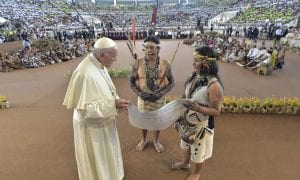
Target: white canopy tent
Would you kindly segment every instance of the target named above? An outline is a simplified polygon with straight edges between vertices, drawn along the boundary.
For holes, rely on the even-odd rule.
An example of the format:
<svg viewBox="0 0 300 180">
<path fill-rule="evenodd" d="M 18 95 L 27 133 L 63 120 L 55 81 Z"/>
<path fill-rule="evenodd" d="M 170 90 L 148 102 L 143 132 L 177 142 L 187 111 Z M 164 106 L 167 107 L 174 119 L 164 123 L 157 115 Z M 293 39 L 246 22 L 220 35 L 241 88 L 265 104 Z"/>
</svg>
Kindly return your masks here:
<svg viewBox="0 0 300 180">
<path fill-rule="evenodd" d="M 4 24 L 4 23 L 8 22 L 8 20 L 2 17 L 0 17 L 0 24 Z"/>
</svg>

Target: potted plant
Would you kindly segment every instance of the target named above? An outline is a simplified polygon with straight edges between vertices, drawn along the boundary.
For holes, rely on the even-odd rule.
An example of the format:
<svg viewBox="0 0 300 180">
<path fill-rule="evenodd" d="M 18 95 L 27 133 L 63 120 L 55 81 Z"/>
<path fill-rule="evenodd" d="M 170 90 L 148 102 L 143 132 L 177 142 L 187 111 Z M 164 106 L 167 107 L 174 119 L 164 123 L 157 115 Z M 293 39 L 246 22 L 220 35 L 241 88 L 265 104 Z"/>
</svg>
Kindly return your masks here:
<svg viewBox="0 0 300 180">
<path fill-rule="evenodd" d="M 268 97 L 264 99 L 263 100 L 261 106 L 261 112 L 264 113 L 272 113 L 274 111 L 274 107 L 272 102 L 272 98 L 268 98 Z"/>
<path fill-rule="evenodd" d="M 9 103 L 6 98 L 6 96 L 0 95 L 0 108 L 8 108 L 9 107 Z"/>
</svg>

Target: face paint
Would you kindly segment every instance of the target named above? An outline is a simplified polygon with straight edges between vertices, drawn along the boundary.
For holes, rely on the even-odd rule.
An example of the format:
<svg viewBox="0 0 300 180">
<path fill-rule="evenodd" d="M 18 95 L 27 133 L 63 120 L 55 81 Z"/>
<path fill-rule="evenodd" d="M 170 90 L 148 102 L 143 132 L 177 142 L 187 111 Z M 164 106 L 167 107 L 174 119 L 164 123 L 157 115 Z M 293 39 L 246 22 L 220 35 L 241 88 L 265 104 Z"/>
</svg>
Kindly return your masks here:
<svg viewBox="0 0 300 180">
<path fill-rule="evenodd" d="M 143 45 L 144 47 L 149 46 L 155 47 L 159 47 L 159 44 L 157 44 L 153 42 L 145 42 Z"/>
<path fill-rule="evenodd" d="M 146 56 L 156 56 L 158 54 L 159 50 L 159 45 L 154 43 L 155 42 L 146 42 L 143 44 L 144 48 L 143 51 L 145 52 Z"/>
<path fill-rule="evenodd" d="M 209 70 L 211 62 L 216 60 L 216 58 L 211 58 L 207 56 L 200 55 L 198 52 L 194 52 L 194 62 L 193 64 L 195 73 L 196 72 L 198 72 L 202 74 L 208 74 L 209 72 Z"/>
</svg>

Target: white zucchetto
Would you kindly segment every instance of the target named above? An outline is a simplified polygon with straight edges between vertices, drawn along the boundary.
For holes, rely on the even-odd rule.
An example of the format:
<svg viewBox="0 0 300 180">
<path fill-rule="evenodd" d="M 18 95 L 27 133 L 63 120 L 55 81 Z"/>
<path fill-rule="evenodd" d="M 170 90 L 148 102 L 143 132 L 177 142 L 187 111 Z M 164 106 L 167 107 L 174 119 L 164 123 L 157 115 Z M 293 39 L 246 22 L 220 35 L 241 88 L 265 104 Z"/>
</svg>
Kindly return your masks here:
<svg viewBox="0 0 300 180">
<path fill-rule="evenodd" d="M 102 49 L 111 48 L 117 45 L 116 44 L 113 40 L 112 40 L 109 38 L 103 37 L 99 39 L 95 42 L 94 47 L 95 48 Z"/>
</svg>

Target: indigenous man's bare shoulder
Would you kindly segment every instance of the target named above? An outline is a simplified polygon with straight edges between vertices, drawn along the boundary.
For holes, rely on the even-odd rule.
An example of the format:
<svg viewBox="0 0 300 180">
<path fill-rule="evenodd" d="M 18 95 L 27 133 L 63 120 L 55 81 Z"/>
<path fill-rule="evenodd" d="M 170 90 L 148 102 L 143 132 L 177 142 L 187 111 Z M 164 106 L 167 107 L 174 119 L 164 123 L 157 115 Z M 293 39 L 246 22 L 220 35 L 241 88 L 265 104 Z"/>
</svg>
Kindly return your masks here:
<svg viewBox="0 0 300 180">
<path fill-rule="evenodd" d="M 160 64 L 161 63 L 165 65 L 168 65 L 169 63 L 169 61 L 163 58 L 161 58 L 160 60 Z"/>
</svg>

